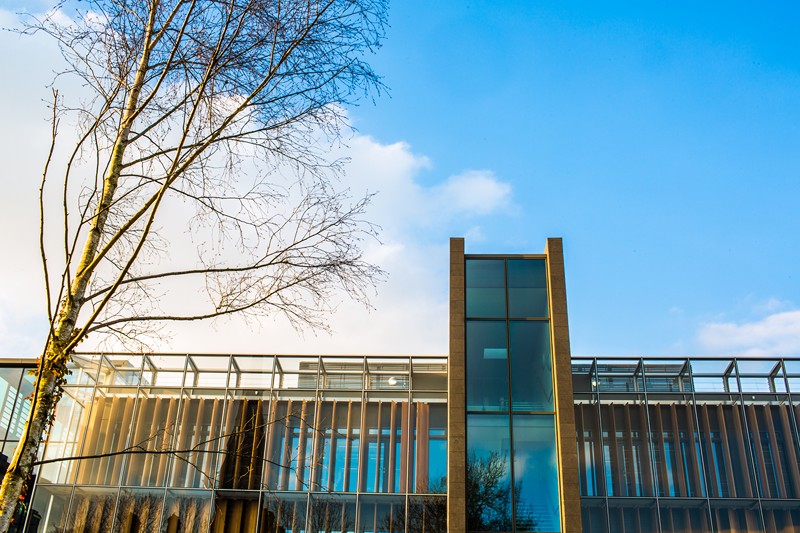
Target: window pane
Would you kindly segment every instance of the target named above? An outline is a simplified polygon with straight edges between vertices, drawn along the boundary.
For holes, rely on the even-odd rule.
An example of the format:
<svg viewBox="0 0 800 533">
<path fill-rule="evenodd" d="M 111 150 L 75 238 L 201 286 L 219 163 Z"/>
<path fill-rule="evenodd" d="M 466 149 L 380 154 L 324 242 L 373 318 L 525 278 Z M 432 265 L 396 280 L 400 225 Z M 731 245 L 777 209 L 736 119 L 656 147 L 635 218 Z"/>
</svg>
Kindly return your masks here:
<svg viewBox="0 0 800 533">
<path fill-rule="evenodd" d="M 508 260 L 509 307 L 509 317 L 514 318 L 536 318 L 548 316 L 546 272 L 546 266 L 543 258 L 533 260 Z"/>
<path fill-rule="evenodd" d="M 142 489 L 125 488 L 121 490 L 116 509 L 115 531 L 159 531 L 160 524 L 162 517 L 162 511 L 164 496 L 164 490 Z"/>
<path fill-rule="evenodd" d="M 514 467 L 515 479 L 516 525 L 517 531 L 542 531 L 555 532 L 560 531 L 560 520 L 558 482 L 558 471 L 554 419 L 554 415 L 515 415 L 513 419 L 514 433 Z"/>
<path fill-rule="evenodd" d="M 406 512 L 404 496 L 367 495 L 359 497 L 359 533 L 403 533 Z"/>
<path fill-rule="evenodd" d="M 504 260 L 466 260 L 466 317 L 497 318 L 505 318 L 505 293 Z"/>
<path fill-rule="evenodd" d="M 550 349 L 550 340 L 549 323 L 545 321 L 511 321 L 510 326 L 510 341 L 512 392 L 513 411 L 554 411 L 554 406 Z"/>
<path fill-rule="evenodd" d="M 408 503 L 407 518 L 405 522 L 408 533 L 447 533 L 447 499 L 442 496 L 429 497 L 411 496 Z"/>
<path fill-rule="evenodd" d="M 474 414 L 467 417 L 467 461 L 466 486 L 467 530 L 472 531 L 512 531 L 511 515 L 510 460 L 510 441 L 507 415 L 494 415 Z"/>
<path fill-rule="evenodd" d="M 466 329 L 467 339 L 466 343 L 467 349 L 467 410 L 498 411 L 508 411 L 508 380 L 506 326 L 505 321 L 467 321 Z"/>
<path fill-rule="evenodd" d="M 307 531 L 306 526 L 306 494 L 300 493 L 265 493 L 262 502 L 262 510 L 260 519 L 262 531 L 274 532 L 297 533 Z"/>
<path fill-rule="evenodd" d="M 428 455 L 428 493 L 446 493 L 447 459 L 447 407 L 444 403 L 443 404 L 430 405 Z"/>
<path fill-rule="evenodd" d="M 312 495 L 312 496 L 308 528 L 308 532 L 330 532 L 355 533 L 356 505 L 356 495 Z M 263 525 L 261 531 L 275 531 L 275 529 L 265 529 Z"/>
<path fill-rule="evenodd" d="M 78 486 L 73 495 L 68 517 L 65 522 L 66 528 L 62 531 L 91 531 L 99 533 L 111 533 L 118 488 L 82 487 Z"/>
</svg>

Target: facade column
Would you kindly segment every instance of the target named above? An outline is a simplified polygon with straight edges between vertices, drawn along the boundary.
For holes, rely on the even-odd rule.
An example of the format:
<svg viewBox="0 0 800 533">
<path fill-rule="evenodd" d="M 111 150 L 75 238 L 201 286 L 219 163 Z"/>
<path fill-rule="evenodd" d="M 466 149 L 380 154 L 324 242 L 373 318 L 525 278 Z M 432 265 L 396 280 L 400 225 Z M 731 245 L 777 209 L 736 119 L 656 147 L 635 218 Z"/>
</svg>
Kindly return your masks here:
<svg viewBox="0 0 800 533">
<path fill-rule="evenodd" d="M 466 362 L 465 343 L 465 279 L 464 238 L 450 238 L 450 290 L 448 384 L 448 413 L 447 518 L 448 533 L 464 533 L 466 529 L 466 414 L 465 391 L 465 366 Z"/>
<path fill-rule="evenodd" d="M 582 527 L 579 484 L 579 476 L 574 411 L 571 361 L 562 238 L 547 238 L 546 247 L 551 322 L 554 371 L 554 389 L 555 393 L 559 460 L 562 522 L 564 533 L 582 533 Z"/>
</svg>

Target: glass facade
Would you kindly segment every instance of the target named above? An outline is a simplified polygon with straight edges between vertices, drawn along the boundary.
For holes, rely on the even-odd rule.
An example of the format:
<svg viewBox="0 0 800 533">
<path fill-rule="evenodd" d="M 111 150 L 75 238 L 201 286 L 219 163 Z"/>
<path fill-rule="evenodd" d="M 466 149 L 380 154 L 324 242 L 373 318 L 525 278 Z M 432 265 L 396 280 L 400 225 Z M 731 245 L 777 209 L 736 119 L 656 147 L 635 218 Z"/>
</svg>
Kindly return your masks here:
<svg viewBox="0 0 800 533">
<path fill-rule="evenodd" d="M 468 256 L 465 263 L 467 457 L 466 490 L 467 527 L 469 531 L 561 532 L 558 463 L 546 263 L 544 258 L 501 258 Z"/>
<path fill-rule="evenodd" d="M 37 470 L 26 531 L 121 532 L 257 531 L 262 532 L 446 532 L 447 359 L 431 357 L 78 356 Z M 627 359 L 577 358 L 572 361 L 579 482 L 584 533 L 690 533 L 786 533 L 800 531 L 800 359 Z M 526 411 L 515 407 L 513 322 L 508 318 L 507 358 L 511 403 L 497 409 L 477 408 L 467 412 L 469 523 L 482 531 L 554 531 L 560 526 L 554 414 L 538 407 Z M 0 367 L 3 394 L 2 431 L 9 454 L 27 412 L 24 399 L 32 387 L 27 367 Z"/>
<path fill-rule="evenodd" d="M 796 360 L 768 359 L 572 359 L 580 486 L 584 533 L 619 532 L 751 532 L 786 533 L 800 530 L 800 443 L 797 435 L 800 421 L 800 363 Z"/>
<path fill-rule="evenodd" d="M 446 532 L 446 465 L 447 461 L 446 358 L 434 357 L 405 357 L 105 356 L 78 358 L 58 409 L 57 421 L 45 447 L 32 502 L 28 531 L 112 532 L 241 532 Z M 15 387 L 19 387 L 21 371 L 17 369 Z"/>
</svg>

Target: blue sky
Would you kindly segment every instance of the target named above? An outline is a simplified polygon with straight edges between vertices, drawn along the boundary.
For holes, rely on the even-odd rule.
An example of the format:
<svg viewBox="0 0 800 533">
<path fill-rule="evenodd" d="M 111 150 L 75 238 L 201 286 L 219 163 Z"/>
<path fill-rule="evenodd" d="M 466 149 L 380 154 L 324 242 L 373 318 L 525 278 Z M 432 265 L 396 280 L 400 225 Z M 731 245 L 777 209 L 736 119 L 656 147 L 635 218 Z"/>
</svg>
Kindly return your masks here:
<svg viewBox="0 0 800 533">
<path fill-rule="evenodd" d="M 573 349 L 579 353 L 673 353 L 713 351 L 717 347 L 698 342 L 704 324 L 757 322 L 774 313 L 798 308 L 798 205 L 800 186 L 800 17 L 797 4 L 697 3 L 617 3 L 612 7 L 599 2 L 403 2 L 393 4 L 389 37 L 376 62 L 391 89 L 391 99 L 381 99 L 375 107 L 362 106 L 353 113 L 358 127 L 381 141 L 404 140 L 433 161 L 425 180 L 474 168 L 491 169 L 499 180 L 512 184 L 513 213 L 480 221 L 484 242 L 468 242 L 469 252 L 538 251 L 545 236 L 559 235 L 565 238 Z"/>
<path fill-rule="evenodd" d="M 384 227 L 384 246 L 369 251 L 391 273 L 368 314 L 347 305 L 331 320 L 334 336 L 288 333 L 280 322 L 237 337 L 240 343 L 230 346 L 230 324 L 217 325 L 202 345 L 246 351 L 416 352 L 439 353 L 446 351 L 446 238 L 466 234 L 468 253 L 539 253 L 547 236 L 564 237 L 573 353 L 583 355 L 800 354 L 800 32 L 800 6 L 787 2 L 755 6 L 746 3 L 630 2 L 486 2 L 401 0 L 391 4 L 388 39 L 372 61 L 390 91 L 349 111 L 357 132 L 350 143 L 351 166 L 344 185 L 381 192 L 371 215 Z M 37 176 L 43 148 L 35 138 L 43 129 L 45 86 L 54 56 L 38 44 L 4 36 L 6 84 L 0 91 L 0 123 L 5 124 L 0 163 L 24 175 L 34 168 Z M 40 322 L 35 308 L 18 310 L 19 294 L 8 285 L 0 313 L 0 353 L 11 354 L 35 345 Z M 7 172 L 2 186 L 17 203 L 31 202 L 35 180 L 19 183 Z M 30 126 L 30 158 L 8 142 Z M 176 334 L 172 349 L 194 350 L 193 337 Z M 12 12 L 27 6 L 2 0 L 0 6 Z M 29 240 L 11 241 L 4 235 L 5 244 L 25 249 Z M 30 67 L 33 57 L 41 57 L 44 74 Z M 3 26 L 14 18 L 6 11 Z"/>
</svg>

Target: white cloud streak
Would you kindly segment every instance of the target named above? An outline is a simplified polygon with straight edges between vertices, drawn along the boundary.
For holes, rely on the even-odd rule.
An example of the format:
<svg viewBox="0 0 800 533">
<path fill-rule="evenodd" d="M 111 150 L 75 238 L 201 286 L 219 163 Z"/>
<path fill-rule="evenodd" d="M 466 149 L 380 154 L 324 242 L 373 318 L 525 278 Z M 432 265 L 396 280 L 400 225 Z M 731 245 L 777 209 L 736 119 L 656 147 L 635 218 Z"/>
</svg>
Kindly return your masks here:
<svg viewBox="0 0 800 533">
<path fill-rule="evenodd" d="M 739 323 L 731 322 L 715 322 L 702 325 L 697 334 L 698 344 L 704 349 L 713 354 L 720 354 L 750 356 L 785 356 L 800 355 L 800 310 L 792 310 L 774 313 L 757 320 Z"/>
<path fill-rule="evenodd" d="M 433 198 L 437 205 L 443 206 L 450 214 L 487 215 L 495 212 L 510 205 L 511 187 L 508 183 L 500 182 L 491 171 L 482 170 L 480 171 L 470 171 L 448 178 L 446 182 L 433 188 Z"/>
</svg>

